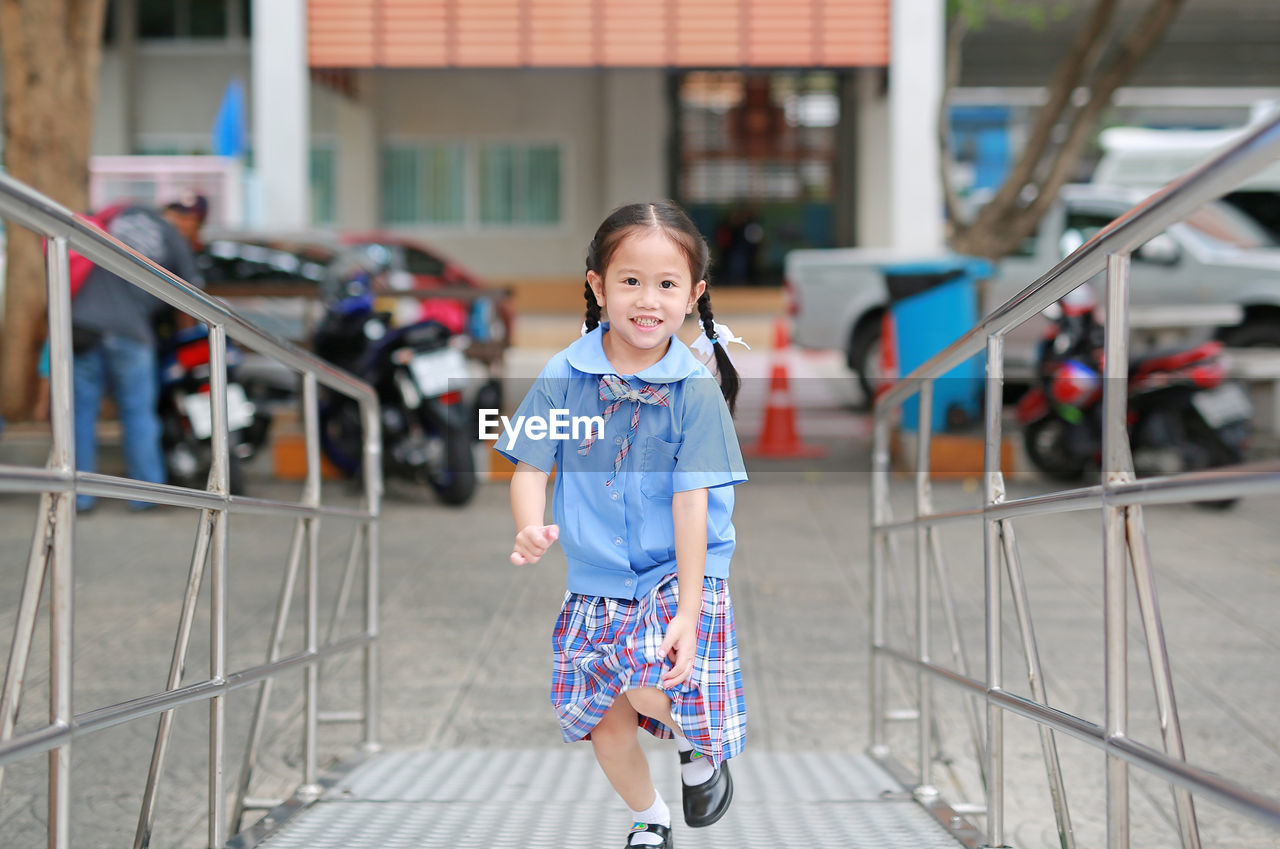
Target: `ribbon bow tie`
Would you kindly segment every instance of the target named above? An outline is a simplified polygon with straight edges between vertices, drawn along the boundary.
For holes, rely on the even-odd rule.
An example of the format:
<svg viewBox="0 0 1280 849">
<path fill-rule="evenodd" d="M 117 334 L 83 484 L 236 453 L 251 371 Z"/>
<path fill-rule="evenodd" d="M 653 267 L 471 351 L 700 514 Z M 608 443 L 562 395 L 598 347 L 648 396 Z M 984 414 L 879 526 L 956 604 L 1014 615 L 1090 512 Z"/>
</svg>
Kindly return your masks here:
<svg viewBox="0 0 1280 849">
<path fill-rule="evenodd" d="M 603 418 L 606 423 L 624 402 L 634 403 L 629 430 L 622 442 L 605 486 L 610 486 L 620 469 L 623 460 L 629 452 L 630 445 L 637 431 L 641 404 L 669 406 L 670 391 L 668 386 L 640 383 L 639 388 L 634 388 L 626 381 L 616 375 L 603 375 L 600 380 L 599 393 L 600 400 L 612 402 L 604 409 Z M 598 437 L 598 431 L 589 428 L 577 451 L 585 457 Z"/>
</svg>

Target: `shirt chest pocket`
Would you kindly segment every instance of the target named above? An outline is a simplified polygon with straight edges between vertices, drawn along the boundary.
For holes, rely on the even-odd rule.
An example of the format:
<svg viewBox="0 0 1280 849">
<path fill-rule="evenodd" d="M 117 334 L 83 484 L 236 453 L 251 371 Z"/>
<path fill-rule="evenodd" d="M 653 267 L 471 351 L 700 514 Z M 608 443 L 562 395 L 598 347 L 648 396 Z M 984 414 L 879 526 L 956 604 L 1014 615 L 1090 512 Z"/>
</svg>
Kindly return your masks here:
<svg viewBox="0 0 1280 849">
<path fill-rule="evenodd" d="M 656 563 L 666 563 L 674 558 L 674 533 L 672 509 L 673 487 L 673 476 L 679 444 L 669 443 L 655 437 L 650 437 L 645 440 L 640 466 L 641 476 L 640 486 L 643 499 L 640 527 L 640 543 L 646 554 Z"/>
<path fill-rule="evenodd" d="M 676 443 L 670 443 L 656 437 L 648 437 L 644 442 L 641 460 L 641 492 L 647 498 L 669 501 L 673 496 L 673 475 L 676 463 L 676 455 L 680 445 Z"/>
</svg>

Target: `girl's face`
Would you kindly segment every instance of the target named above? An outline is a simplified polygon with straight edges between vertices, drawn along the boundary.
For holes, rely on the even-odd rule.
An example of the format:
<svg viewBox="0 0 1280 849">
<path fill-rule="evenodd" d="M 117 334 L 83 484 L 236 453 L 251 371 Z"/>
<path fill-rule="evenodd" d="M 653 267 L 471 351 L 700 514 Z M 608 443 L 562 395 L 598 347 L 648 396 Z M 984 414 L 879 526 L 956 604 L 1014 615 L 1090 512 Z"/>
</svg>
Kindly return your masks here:
<svg viewBox="0 0 1280 849">
<path fill-rule="evenodd" d="M 602 276 L 588 271 L 588 282 L 611 325 L 603 340 L 605 354 L 620 373 L 634 374 L 658 362 L 666 354 L 670 339 L 679 329 L 686 315 L 692 312 L 706 285 L 704 280 L 693 281 L 688 258 L 676 243 L 661 231 L 645 229 L 623 236 Z"/>
</svg>

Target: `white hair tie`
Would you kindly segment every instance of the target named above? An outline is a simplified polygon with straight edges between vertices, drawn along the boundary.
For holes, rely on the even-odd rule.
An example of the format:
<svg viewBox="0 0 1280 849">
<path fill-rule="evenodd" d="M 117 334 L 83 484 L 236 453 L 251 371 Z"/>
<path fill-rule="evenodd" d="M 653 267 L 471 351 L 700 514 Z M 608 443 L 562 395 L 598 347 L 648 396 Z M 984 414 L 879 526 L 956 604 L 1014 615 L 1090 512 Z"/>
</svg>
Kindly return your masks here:
<svg viewBox="0 0 1280 849">
<path fill-rule="evenodd" d="M 714 359 L 714 353 L 713 344 L 720 344 L 724 346 L 730 343 L 740 344 L 750 350 L 750 346 L 739 336 L 734 335 L 731 329 L 726 325 L 715 322 L 713 328 L 716 335 L 715 340 L 710 339 L 705 332 L 700 332 L 690 347 L 708 360 Z"/>
</svg>

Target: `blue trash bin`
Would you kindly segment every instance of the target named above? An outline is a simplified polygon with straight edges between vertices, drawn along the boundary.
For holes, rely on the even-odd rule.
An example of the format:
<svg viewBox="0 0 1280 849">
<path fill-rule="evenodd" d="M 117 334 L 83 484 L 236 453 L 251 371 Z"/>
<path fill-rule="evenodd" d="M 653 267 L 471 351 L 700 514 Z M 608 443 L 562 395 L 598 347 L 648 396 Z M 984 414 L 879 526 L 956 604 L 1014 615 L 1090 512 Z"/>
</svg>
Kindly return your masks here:
<svg viewBox="0 0 1280 849">
<path fill-rule="evenodd" d="M 900 376 L 904 376 L 955 341 L 979 321 L 978 280 L 992 275 L 993 267 L 989 261 L 979 258 L 957 255 L 934 260 L 885 264 L 881 266 L 889 298 L 889 311 L 894 323 Z M 985 358 L 976 354 L 934 382 L 931 425 L 934 432 L 944 431 L 951 424 L 975 421 L 980 418 Z M 919 397 L 917 393 L 904 402 L 901 425 L 905 430 L 914 431 L 918 427 Z"/>
</svg>

